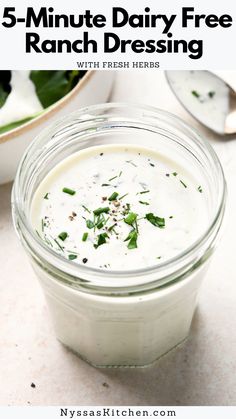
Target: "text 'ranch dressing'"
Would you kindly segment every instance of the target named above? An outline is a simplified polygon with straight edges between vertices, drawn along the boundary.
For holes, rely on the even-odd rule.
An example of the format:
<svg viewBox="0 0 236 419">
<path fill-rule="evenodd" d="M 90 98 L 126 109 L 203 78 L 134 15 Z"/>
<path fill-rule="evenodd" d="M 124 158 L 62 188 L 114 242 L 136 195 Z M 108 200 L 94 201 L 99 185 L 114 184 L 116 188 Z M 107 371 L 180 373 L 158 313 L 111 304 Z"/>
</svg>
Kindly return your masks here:
<svg viewBox="0 0 236 419">
<path fill-rule="evenodd" d="M 205 231 L 208 219 L 206 205 L 203 197 L 204 189 L 186 168 L 178 166 L 176 162 L 150 149 L 128 145 L 107 145 L 89 148 L 71 155 L 55 167 L 42 182 L 35 193 L 31 209 L 31 219 L 34 227 L 41 239 L 52 249 L 73 262 L 96 268 L 118 270 L 131 270 L 151 266 L 174 257 L 190 246 Z"/>
</svg>

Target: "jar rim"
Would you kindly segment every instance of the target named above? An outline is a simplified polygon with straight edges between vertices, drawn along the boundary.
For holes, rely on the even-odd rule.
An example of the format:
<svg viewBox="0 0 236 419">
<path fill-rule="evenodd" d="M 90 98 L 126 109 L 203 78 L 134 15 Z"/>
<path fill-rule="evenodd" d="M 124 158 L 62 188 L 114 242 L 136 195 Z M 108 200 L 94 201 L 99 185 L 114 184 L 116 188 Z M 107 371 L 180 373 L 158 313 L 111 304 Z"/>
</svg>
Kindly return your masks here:
<svg viewBox="0 0 236 419">
<path fill-rule="evenodd" d="M 25 238 L 21 234 L 20 230 L 24 230 L 28 232 L 30 237 L 31 243 L 30 247 L 36 246 L 47 259 L 47 255 L 51 257 L 50 266 L 59 267 L 60 271 L 77 278 L 79 282 L 81 275 L 89 281 L 93 282 L 94 274 L 98 279 L 97 286 L 104 287 L 101 278 L 117 278 L 138 277 L 147 276 L 163 272 L 168 268 L 173 272 L 180 263 L 187 267 L 189 261 L 202 245 L 209 240 L 213 231 L 218 232 L 221 224 L 224 212 L 226 196 L 226 183 L 223 170 L 219 159 L 213 148 L 208 141 L 204 141 L 202 137 L 195 128 L 193 128 L 177 116 L 167 111 L 151 106 L 125 102 L 112 102 L 108 103 L 84 107 L 58 120 L 51 124 L 38 135 L 30 144 L 24 154 L 19 164 L 12 192 L 13 221 L 22 241 L 25 242 Z M 23 166 L 30 151 L 45 134 L 49 133 L 76 117 L 78 118 L 86 114 L 91 114 L 100 111 L 101 113 L 113 108 L 121 110 L 127 108 L 134 110 L 146 112 L 153 117 L 164 117 L 178 124 L 179 128 L 185 128 L 192 136 L 191 141 L 205 153 L 211 160 L 217 170 L 217 179 L 219 183 L 219 196 L 218 205 L 208 226 L 204 232 L 189 246 L 171 258 L 143 268 L 124 270 L 105 269 L 92 267 L 76 263 L 68 260 L 48 247 L 37 235 L 33 229 L 27 217 L 24 216 L 24 209 L 19 201 L 20 179 Z M 123 287 L 125 286 L 122 282 L 119 286 Z M 105 287 L 109 287 L 106 282 Z"/>
</svg>

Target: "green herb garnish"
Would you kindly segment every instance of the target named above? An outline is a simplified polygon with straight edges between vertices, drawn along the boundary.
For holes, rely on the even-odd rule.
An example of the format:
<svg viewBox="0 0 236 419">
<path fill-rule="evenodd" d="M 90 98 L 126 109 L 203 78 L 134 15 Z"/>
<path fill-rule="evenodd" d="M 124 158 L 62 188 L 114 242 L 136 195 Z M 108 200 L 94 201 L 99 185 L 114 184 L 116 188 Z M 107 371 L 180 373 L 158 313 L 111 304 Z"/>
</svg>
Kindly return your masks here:
<svg viewBox="0 0 236 419">
<path fill-rule="evenodd" d="M 107 213 L 111 210 L 110 209 L 109 207 L 102 207 L 98 208 L 93 211 L 94 215 L 99 215 L 103 213 Z"/>
<path fill-rule="evenodd" d="M 200 94 L 195 90 L 194 90 L 191 92 L 194 97 L 199 98 L 200 96 Z"/>
<path fill-rule="evenodd" d="M 84 205 L 81 206 L 85 209 L 83 210 L 88 211 L 86 212 L 91 213 L 91 211 Z"/>
<path fill-rule="evenodd" d="M 101 185 L 103 187 L 108 186 L 112 186 L 109 184 L 105 183 Z"/>
<path fill-rule="evenodd" d="M 132 230 L 124 241 L 129 241 L 128 245 L 128 249 L 133 249 L 137 248 L 137 240 L 138 234 L 136 230 L 134 230 L 136 229 Z"/>
<path fill-rule="evenodd" d="M 216 92 L 214 91 L 209 91 L 208 94 L 209 98 L 213 98 L 215 96 Z"/>
<path fill-rule="evenodd" d="M 127 193 L 123 195 L 118 199 L 121 200 L 129 194 Z"/>
<path fill-rule="evenodd" d="M 73 195 L 77 192 L 69 188 L 65 187 L 64 187 L 62 191 L 65 193 L 70 194 L 68 195 Z"/>
<path fill-rule="evenodd" d="M 186 189 L 187 187 L 187 186 L 181 179 L 180 182 Z"/>
<path fill-rule="evenodd" d="M 94 246 L 96 249 L 101 245 L 102 245 L 106 243 L 106 238 L 110 237 L 106 234 L 108 233 L 102 233 L 98 235 L 97 238 L 97 242 L 98 243 L 94 244 Z"/>
<path fill-rule="evenodd" d="M 44 199 L 48 200 L 49 198 L 48 199 L 49 193 L 46 193 L 44 197 Z"/>
<path fill-rule="evenodd" d="M 172 175 L 176 177 L 178 174 L 177 172 L 173 172 Z"/>
<path fill-rule="evenodd" d="M 85 232 L 82 237 L 82 241 L 85 242 L 87 240 L 88 236 L 88 232 Z"/>
<path fill-rule="evenodd" d="M 62 232 L 58 235 L 58 239 L 59 237 L 62 241 L 66 241 L 64 240 L 68 237 L 68 233 L 66 232 Z"/>
<path fill-rule="evenodd" d="M 137 214 L 132 212 L 130 212 L 124 220 L 125 222 L 126 223 L 130 225 L 131 225 L 135 222 L 137 218 Z"/>
<path fill-rule="evenodd" d="M 94 228 L 94 222 L 90 220 L 86 220 L 86 224 L 87 228 L 91 229 Z"/>
<path fill-rule="evenodd" d="M 107 180 L 109 181 L 109 182 L 117 178 L 119 176 L 117 175 L 113 177 Z"/>
<path fill-rule="evenodd" d="M 144 191 L 139 192 L 135 195 L 148 193 L 150 192 L 150 190 L 146 190 Z"/>
<path fill-rule="evenodd" d="M 140 204 L 146 205 L 150 205 L 148 202 L 144 201 L 139 201 Z"/>
<path fill-rule="evenodd" d="M 165 219 L 154 215 L 153 213 L 147 213 L 145 217 L 149 222 L 155 226 L 160 228 L 164 228 L 165 226 Z"/>
<path fill-rule="evenodd" d="M 77 258 L 77 255 L 73 254 L 69 254 L 68 257 L 69 260 L 73 260 Z"/>
<path fill-rule="evenodd" d="M 198 186 L 198 190 L 201 194 L 203 191 L 201 186 Z"/>
<path fill-rule="evenodd" d="M 117 192 L 113 192 L 112 195 L 107 199 L 110 201 L 112 201 L 116 200 L 119 194 Z"/>
</svg>

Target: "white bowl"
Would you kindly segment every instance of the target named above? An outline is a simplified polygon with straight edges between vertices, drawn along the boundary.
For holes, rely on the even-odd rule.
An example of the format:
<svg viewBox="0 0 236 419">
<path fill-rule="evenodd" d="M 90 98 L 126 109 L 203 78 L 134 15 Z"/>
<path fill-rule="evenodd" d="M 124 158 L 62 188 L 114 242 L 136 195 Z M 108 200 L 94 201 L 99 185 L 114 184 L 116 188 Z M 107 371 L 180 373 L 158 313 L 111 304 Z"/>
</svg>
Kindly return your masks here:
<svg viewBox="0 0 236 419">
<path fill-rule="evenodd" d="M 17 169 L 18 164 L 25 150 L 33 138 L 43 129 L 54 120 L 58 119 L 62 116 L 85 106 L 95 104 L 102 102 L 106 102 L 110 94 L 115 73 L 111 71 L 94 71 L 90 70 L 85 75 L 78 83 L 71 92 L 46 110 L 44 113 L 19 127 L 9 131 L 0 135 L 0 184 L 6 183 L 13 180 Z"/>
</svg>

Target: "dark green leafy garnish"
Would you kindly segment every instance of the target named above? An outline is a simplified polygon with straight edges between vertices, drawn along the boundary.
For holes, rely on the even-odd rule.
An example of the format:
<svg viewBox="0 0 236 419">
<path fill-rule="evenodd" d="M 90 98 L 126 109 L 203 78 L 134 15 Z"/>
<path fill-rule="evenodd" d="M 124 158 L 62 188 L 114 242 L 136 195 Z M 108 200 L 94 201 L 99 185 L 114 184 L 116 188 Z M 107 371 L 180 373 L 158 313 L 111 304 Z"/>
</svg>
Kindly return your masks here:
<svg viewBox="0 0 236 419">
<path fill-rule="evenodd" d="M 131 231 L 130 231 L 129 235 L 127 237 L 124 241 L 129 241 L 128 245 L 128 249 L 133 249 L 137 248 L 137 240 L 138 234 L 136 230 L 134 229 Z"/>
<path fill-rule="evenodd" d="M 209 91 L 208 94 L 209 98 L 213 98 L 215 96 L 216 92 L 214 91 Z"/>
<path fill-rule="evenodd" d="M 94 244 L 94 246 L 96 249 L 101 245 L 105 244 L 106 242 L 106 238 L 108 238 L 108 237 L 107 233 L 102 233 L 98 235 L 97 238 L 97 242 L 98 243 Z"/>
<path fill-rule="evenodd" d="M 201 186 L 198 186 L 198 190 L 201 194 L 203 191 Z"/>
<path fill-rule="evenodd" d="M 49 198 L 48 199 L 49 193 L 46 193 L 44 197 L 44 199 L 48 200 Z"/>
<path fill-rule="evenodd" d="M 68 195 L 73 195 L 77 192 L 69 188 L 65 187 L 64 187 L 62 191 L 65 193 L 70 194 Z"/>
<path fill-rule="evenodd" d="M 66 241 L 64 240 L 68 237 L 68 233 L 66 232 L 62 232 L 58 235 L 58 239 L 59 237 L 62 241 Z"/>
<path fill-rule="evenodd" d="M 150 205 L 148 202 L 144 201 L 139 201 L 140 204 L 146 205 Z"/>
<path fill-rule="evenodd" d="M 73 260 L 77 258 L 77 255 L 73 254 L 69 254 L 68 257 L 69 260 Z"/>
<path fill-rule="evenodd" d="M 85 232 L 82 237 L 82 241 L 85 242 L 87 240 L 88 236 L 88 232 Z"/>
<path fill-rule="evenodd" d="M 187 187 L 187 186 L 181 179 L 180 182 L 186 189 Z"/>
<path fill-rule="evenodd" d="M 137 218 L 137 214 L 132 212 L 130 212 L 124 220 L 125 222 L 126 223 L 130 225 L 131 225 L 135 222 Z"/>
<path fill-rule="evenodd" d="M 137 196 L 139 194 L 143 194 L 151 192 L 149 191 L 151 190 L 147 190 L 139 192 L 138 191 Z"/>
<path fill-rule="evenodd" d="M 119 194 L 117 192 L 113 192 L 112 195 L 107 199 L 110 201 L 112 201 L 116 200 Z"/>
<path fill-rule="evenodd" d="M 94 228 L 94 222 L 90 220 L 86 220 L 86 224 L 87 228 L 91 229 Z"/>
<path fill-rule="evenodd" d="M 177 172 L 173 172 L 172 175 L 176 177 L 178 174 Z"/>
<path fill-rule="evenodd" d="M 191 92 L 194 97 L 199 98 L 200 96 L 200 94 L 195 90 L 194 90 Z"/>
<path fill-rule="evenodd" d="M 165 226 L 165 219 L 154 215 L 153 213 L 147 213 L 145 217 L 149 222 L 155 226 L 160 228 L 164 228 Z"/>
<path fill-rule="evenodd" d="M 102 207 L 98 208 L 93 211 L 94 215 L 99 215 L 103 213 L 107 213 L 111 210 L 110 209 L 109 207 Z"/>
</svg>

